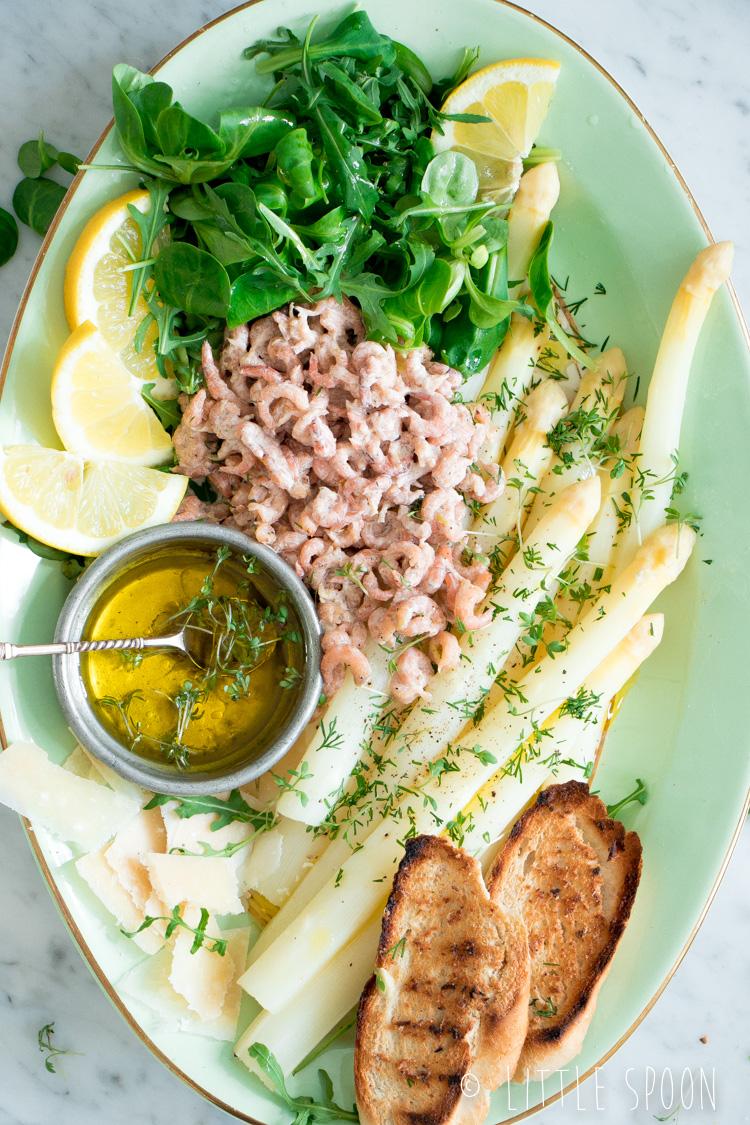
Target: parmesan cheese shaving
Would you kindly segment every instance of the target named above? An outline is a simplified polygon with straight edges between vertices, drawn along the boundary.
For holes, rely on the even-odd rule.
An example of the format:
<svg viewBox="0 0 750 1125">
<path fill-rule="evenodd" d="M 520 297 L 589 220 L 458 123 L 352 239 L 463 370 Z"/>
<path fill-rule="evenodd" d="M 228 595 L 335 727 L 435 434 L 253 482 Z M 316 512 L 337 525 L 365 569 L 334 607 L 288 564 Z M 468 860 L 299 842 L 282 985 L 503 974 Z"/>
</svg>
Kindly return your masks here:
<svg viewBox="0 0 750 1125">
<path fill-rule="evenodd" d="M 85 753 L 80 745 L 77 745 L 62 765 L 64 769 L 78 776 L 89 780 L 93 780 L 99 783 L 103 783 L 103 777 L 95 768 L 91 758 Z"/>
<path fill-rule="evenodd" d="M 51 762 L 44 751 L 32 742 L 14 742 L 0 756 L 0 801 L 62 839 L 76 844 L 86 851 L 96 851 L 134 818 L 140 810 L 140 802 L 90 780 L 80 777 Z"/>
<path fill-rule="evenodd" d="M 150 1006 L 160 1021 L 173 1031 L 204 1036 L 219 1041 L 231 1041 L 235 1040 L 242 991 L 237 983 L 236 976 L 245 962 L 250 930 L 245 928 L 221 933 L 228 943 L 226 957 L 230 957 L 235 967 L 222 1004 L 221 1013 L 214 1019 L 205 1020 L 189 1007 L 186 999 L 176 992 L 169 979 L 172 965 L 172 949 L 166 946 L 152 957 L 145 959 L 126 973 L 118 982 L 118 991 Z"/>
<path fill-rule="evenodd" d="M 231 844 L 247 839 L 254 831 L 251 825 L 238 821 L 231 822 L 217 831 L 212 831 L 212 826 L 218 818 L 217 814 L 196 814 L 187 818 L 181 818 L 174 810 L 173 805 L 163 805 L 160 809 L 166 833 L 166 849 L 153 849 L 170 851 L 178 849 L 201 856 L 205 853 L 201 844 L 205 843 L 216 850 L 220 850 Z M 249 843 L 246 848 L 239 849 L 231 858 L 233 865 L 239 867 L 253 845 Z"/>
<path fill-rule="evenodd" d="M 160 852 L 164 850 L 166 839 L 163 822 L 158 809 L 142 811 L 124 829 L 120 831 L 106 851 L 106 859 L 122 885 L 131 897 L 137 908 L 145 910 L 146 904 L 153 892 L 150 876 L 143 862 L 143 857 L 152 852 Z"/>
<path fill-rule="evenodd" d="M 80 746 L 81 751 L 89 760 L 94 771 L 94 777 L 101 776 L 106 784 L 115 791 L 138 802 L 139 806 L 143 805 L 151 794 L 136 784 L 127 780 L 109 766 L 99 760 L 84 747 Z"/>
<path fill-rule="evenodd" d="M 107 862 L 104 852 L 100 850 L 88 854 L 80 858 L 75 865 L 78 872 L 98 899 L 115 918 L 119 926 L 129 932 L 135 932 L 145 919 L 145 912 L 137 908 L 131 897 L 119 881 L 114 872 Z M 134 936 L 133 940 L 146 953 L 153 954 L 163 946 L 165 923 L 156 923 Z M 164 912 L 163 904 L 152 901 L 153 916 L 162 916 Z"/>
<path fill-rule="evenodd" d="M 236 967 L 228 948 L 223 956 L 215 952 L 210 952 L 207 944 L 202 945 L 195 953 L 191 953 L 194 936 L 189 930 L 181 927 L 175 934 L 169 983 L 186 1000 L 189 1008 L 205 1021 L 216 1020 L 220 1015 L 231 984 L 239 976 Z M 184 921 L 191 926 L 196 928 L 200 920 L 200 909 L 195 906 L 187 906 L 184 912 Z M 210 937 L 221 937 L 215 917 L 209 916 L 205 933 Z"/>
<path fill-rule="evenodd" d="M 224 914 L 243 914 L 243 907 L 238 895 L 238 884 L 234 865 L 231 859 L 220 857 L 207 857 L 150 853 L 144 857 L 144 863 L 149 873 L 154 890 L 170 909 L 176 905 L 187 903 L 208 909 L 211 913 Z"/>
<path fill-rule="evenodd" d="M 245 893 L 250 890 L 257 890 L 274 905 L 280 905 L 286 896 L 278 887 L 278 873 L 282 858 L 283 838 L 280 833 L 272 831 L 260 835 L 255 842 L 251 853 L 244 861 L 239 870 L 239 877 L 241 893 Z"/>
</svg>

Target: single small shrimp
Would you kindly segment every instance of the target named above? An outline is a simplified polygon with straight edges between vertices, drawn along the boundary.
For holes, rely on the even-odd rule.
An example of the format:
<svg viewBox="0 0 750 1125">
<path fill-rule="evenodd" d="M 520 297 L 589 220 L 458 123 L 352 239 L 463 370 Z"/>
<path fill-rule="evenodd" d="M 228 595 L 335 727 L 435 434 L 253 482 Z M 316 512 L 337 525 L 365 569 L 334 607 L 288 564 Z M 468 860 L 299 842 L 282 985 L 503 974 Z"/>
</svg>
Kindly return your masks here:
<svg viewBox="0 0 750 1125">
<path fill-rule="evenodd" d="M 458 578 L 458 586 L 453 607 L 453 611 L 456 621 L 468 631 L 481 629 L 489 625 L 493 617 L 493 612 L 491 608 L 481 614 L 477 614 L 477 605 L 484 597 L 484 591 L 464 578 Z"/>
<path fill-rule="evenodd" d="M 431 696 L 425 689 L 433 675 L 432 665 L 428 656 L 417 647 L 411 647 L 405 651 L 398 657 L 396 665 L 396 672 L 392 678 L 389 686 L 391 695 L 403 706 L 408 706 L 420 697 L 429 703 Z"/>
<path fill-rule="evenodd" d="M 241 405 L 240 399 L 235 394 L 223 378 L 215 361 L 209 340 L 204 340 L 201 352 L 201 370 L 211 397 L 216 401 L 226 399 Z"/>
<path fill-rule="evenodd" d="M 356 685 L 361 686 L 365 684 L 369 678 L 371 671 L 369 662 L 360 649 L 351 644 L 336 645 L 330 648 L 325 652 L 321 661 L 321 673 L 323 680 L 323 692 L 329 700 L 340 688 L 343 684 L 346 668 L 350 669 Z"/>
<path fill-rule="evenodd" d="M 274 433 L 279 426 L 285 424 L 296 415 L 305 413 L 309 406 L 308 394 L 304 389 L 289 382 L 279 383 L 273 383 L 263 388 L 256 404 L 258 416 L 267 429 Z M 277 419 L 272 413 L 271 408 L 278 400 L 286 400 L 287 404 L 281 411 Z"/>
<path fill-rule="evenodd" d="M 446 670 L 450 670 L 458 666 L 461 655 L 461 649 L 457 638 L 447 631 L 441 631 L 428 640 L 428 653 L 431 660 L 436 666 L 438 673 Z"/>
</svg>

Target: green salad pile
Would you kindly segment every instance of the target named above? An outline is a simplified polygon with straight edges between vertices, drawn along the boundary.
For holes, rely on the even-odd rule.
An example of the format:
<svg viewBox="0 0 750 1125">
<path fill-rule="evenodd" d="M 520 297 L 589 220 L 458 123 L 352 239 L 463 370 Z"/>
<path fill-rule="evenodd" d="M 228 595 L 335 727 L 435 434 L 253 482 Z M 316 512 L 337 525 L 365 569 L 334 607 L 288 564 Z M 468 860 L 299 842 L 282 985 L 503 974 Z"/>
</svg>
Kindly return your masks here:
<svg viewBox="0 0 750 1125">
<path fill-rule="evenodd" d="M 504 338 L 513 310 L 548 323 L 579 360 L 587 361 L 556 323 L 547 259 L 552 230 L 550 223 L 530 269 L 531 294 L 513 300 L 507 274 L 507 203 L 480 196 L 477 170 L 470 157 L 452 150 L 436 155 L 430 137 L 448 118 L 438 109 L 475 62 L 479 52 L 467 48 L 454 75 L 435 83 L 421 60 L 404 46 L 377 32 L 363 11 L 348 15 L 321 42 L 313 42 L 314 20 L 304 41 L 282 28 L 278 39 L 258 41 L 244 52 L 260 73 L 274 80 L 264 104 L 225 110 L 215 129 L 184 111 L 168 85 L 123 63 L 115 68 L 113 80 L 115 120 L 120 144 L 130 164 L 142 172 L 154 204 L 147 215 L 130 208 L 142 234 L 142 258 L 133 263 L 132 311 L 141 292 L 150 308 L 135 344 L 139 347 L 152 320 L 158 323 L 157 353 L 163 373 L 168 358 L 184 391 L 198 388 L 199 347 L 208 336 L 217 344 L 225 322 L 232 328 L 297 300 L 350 297 L 360 305 L 370 338 L 410 349 L 427 343 L 435 355 L 468 376 L 484 368 Z M 478 123 L 490 119 L 462 113 L 449 119 Z"/>
</svg>

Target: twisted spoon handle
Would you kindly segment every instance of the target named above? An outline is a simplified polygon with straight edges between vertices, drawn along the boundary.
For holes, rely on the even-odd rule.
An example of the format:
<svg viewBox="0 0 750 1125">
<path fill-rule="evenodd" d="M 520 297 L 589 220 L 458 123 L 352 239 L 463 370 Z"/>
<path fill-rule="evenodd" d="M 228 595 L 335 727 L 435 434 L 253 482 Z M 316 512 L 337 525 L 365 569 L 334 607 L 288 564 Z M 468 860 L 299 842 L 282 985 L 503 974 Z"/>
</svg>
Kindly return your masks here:
<svg viewBox="0 0 750 1125">
<path fill-rule="evenodd" d="M 7 642 L 0 642 L 0 660 L 9 660 L 19 656 L 52 655 L 61 654 L 68 655 L 87 652 L 113 650 L 138 650 L 151 647 L 182 647 L 180 634 L 167 637 L 90 641 L 62 642 L 34 645 L 17 645 Z"/>
</svg>

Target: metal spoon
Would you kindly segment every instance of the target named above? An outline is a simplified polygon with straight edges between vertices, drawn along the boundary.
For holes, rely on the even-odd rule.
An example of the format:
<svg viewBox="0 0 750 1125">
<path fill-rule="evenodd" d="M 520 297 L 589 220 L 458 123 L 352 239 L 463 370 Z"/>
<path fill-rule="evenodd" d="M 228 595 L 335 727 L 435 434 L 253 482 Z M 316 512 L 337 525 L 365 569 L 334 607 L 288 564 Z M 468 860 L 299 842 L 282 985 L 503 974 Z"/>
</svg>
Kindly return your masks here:
<svg viewBox="0 0 750 1125">
<path fill-rule="evenodd" d="M 181 651 L 198 667 L 205 667 L 205 644 L 198 635 L 199 631 L 186 625 L 182 630 L 171 635 L 149 638 L 85 641 L 70 641 L 31 645 L 15 645 L 9 642 L 0 642 L 0 661 L 23 656 L 55 655 L 59 654 L 68 655 L 90 652 L 116 650 L 140 650 L 152 648 L 171 648 Z"/>
</svg>

